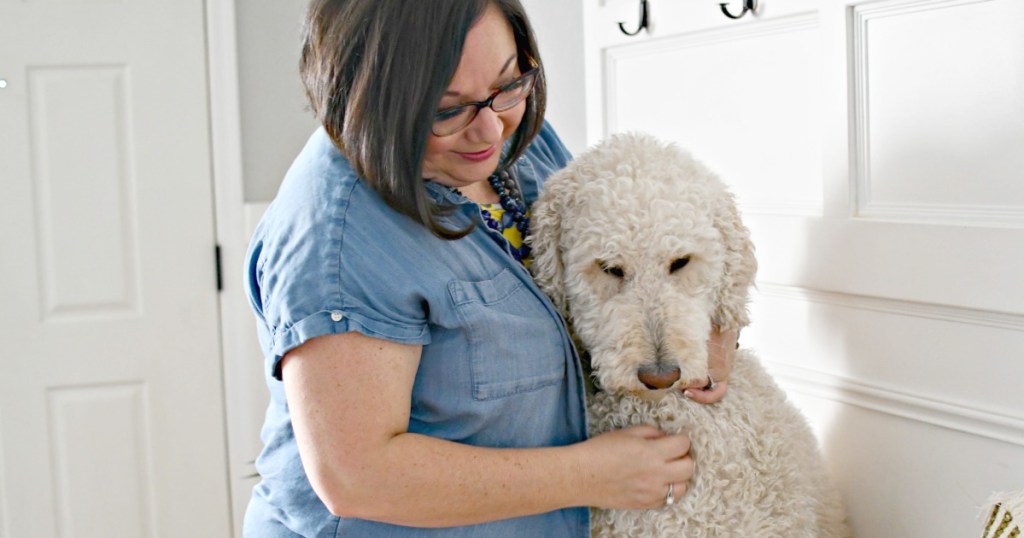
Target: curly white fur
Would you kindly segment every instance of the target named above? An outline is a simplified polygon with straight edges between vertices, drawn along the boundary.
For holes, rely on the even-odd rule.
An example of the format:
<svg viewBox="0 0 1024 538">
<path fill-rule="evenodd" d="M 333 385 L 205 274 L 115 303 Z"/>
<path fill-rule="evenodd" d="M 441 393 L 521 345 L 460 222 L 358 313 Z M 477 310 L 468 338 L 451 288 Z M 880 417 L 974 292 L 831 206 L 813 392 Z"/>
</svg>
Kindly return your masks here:
<svg viewBox="0 0 1024 538">
<path fill-rule="evenodd" d="M 733 198 L 722 181 L 683 150 L 640 133 L 615 136 L 588 151 L 549 180 L 532 211 L 533 272 L 539 284 L 565 314 L 582 348 L 589 352 L 591 372 L 600 389 L 587 403 L 591 435 L 636 424 L 653 424 L 667 431 L 686 431 L 690 434 L 696 469 L 688 492 L 676 505 L 655 510 L 593 510 L 594 537 L 844 537 L 850 535 L 840 497 L 825 475 L 815 439 L 807 424 L 749 351 L 738 351 L 726 397 L 715 405 L 701 405 L 683 398 L 679 389 L 705 377 L 708 369 L 707 337 L 712 323 L 731 330 L 748 325 L 747 302 L 756 269 L 753 247 Z M 650 390 L 638 379 L 638 370 L 644 366 L 679 367 L 681 379 L 669 390 Z"/>
</svg>

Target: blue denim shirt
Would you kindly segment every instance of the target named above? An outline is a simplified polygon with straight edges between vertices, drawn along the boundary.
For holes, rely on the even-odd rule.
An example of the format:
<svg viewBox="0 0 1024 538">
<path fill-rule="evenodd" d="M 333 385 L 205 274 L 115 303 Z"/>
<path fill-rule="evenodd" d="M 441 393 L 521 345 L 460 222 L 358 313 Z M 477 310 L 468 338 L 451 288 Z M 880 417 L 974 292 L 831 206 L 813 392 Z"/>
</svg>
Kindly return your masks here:
<svg viewBox="0 0 1024 538">
<path fill-rule="evenodd" d="M 449 228 L 463 228 L 473 220 L 477 228 L 463 239 L 448 241 L 432 235 L 424 226 L 393 210 L 360 178 L 322 129 L 316 131 L 290 168 L 278 194 L 253 234 L 247 258 L 248 293 L 256 318 L 271 399 L 261 436 L 265 446 L 256 463 L 261 479 L 252 494 L 245 521 L 245 536 L 468 537 L 589 537 L 589 515 L 586 508 L 565 509 L 544 514 L 458 528 L 420 529 L 332 516 L 313 491 L 300 461 L 278 367 L 281 356 L 313 337 L 351 331 L 394 342 L 424 346 L 413 388 L 408 431 L 471 445 L 491 447 L 534 447 L 567 445 L 585 439 L 584 389 L 578 359 L 560 315 L 492 230 L 481 222 L 477 205 L 448 188 L 428 181 L 427 190 L 435 202 L 448 201 L 458 209 L 444 221 Z M 548 124 L 514 166 L 527 202 L 535 200 L 542 182 L 571 158 Z"/>
</svg>

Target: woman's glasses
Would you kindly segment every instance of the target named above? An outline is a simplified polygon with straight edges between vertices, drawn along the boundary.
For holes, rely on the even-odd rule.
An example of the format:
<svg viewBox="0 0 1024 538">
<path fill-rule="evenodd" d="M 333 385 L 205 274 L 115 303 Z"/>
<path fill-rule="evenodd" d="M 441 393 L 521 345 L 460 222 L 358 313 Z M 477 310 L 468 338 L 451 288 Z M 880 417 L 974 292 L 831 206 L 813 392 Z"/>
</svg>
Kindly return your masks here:
<svg viewBox="0 0 1024 538">
<path fill-rule="evenodd" d="M 437 136 L 447 136 L 455 134 L 463 129 L 473 121 L 481 109 L 488 107 L 498 113 L 511 109 L 520 103 L 532 92 L 539 68 L 535 68 L 528 71 L 513 81 L 499 88 L 484 101 L 460 104 L 437 112 L 432 127 L 432 133 Z"/>
</svg>

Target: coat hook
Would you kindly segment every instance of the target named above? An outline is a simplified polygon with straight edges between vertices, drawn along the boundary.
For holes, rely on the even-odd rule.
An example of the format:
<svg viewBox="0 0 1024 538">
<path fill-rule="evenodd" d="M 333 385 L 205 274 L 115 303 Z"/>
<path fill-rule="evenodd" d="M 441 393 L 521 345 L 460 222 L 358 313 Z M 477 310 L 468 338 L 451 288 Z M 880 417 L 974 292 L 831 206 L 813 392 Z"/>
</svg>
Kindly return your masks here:
<svg viewBox="0 0 1024 538">
<path fill-rule="evenodd" d="M 728 3 L 720 3 L 721 10 L 725 15 L 731 19 L 740 19 L 749 11 L 753 11 L 756 15 L 757 4 L 757 0 L 743 0 L 742 12 L 738 15 L 733 15 L 728 8 Z"/>
<path fill-rule="evenodd" d="M 628 36 L 634 36 L 638 34 L 643 30 L 648 28 L 648 4 L 647 0 L 641 0 L 641 17 L 639 26 L 635 31 L 631 32 L 627 31 L 624 26 L 624 23 L 620 22 L 618 24 L 621 31 Z"/>
</svg>

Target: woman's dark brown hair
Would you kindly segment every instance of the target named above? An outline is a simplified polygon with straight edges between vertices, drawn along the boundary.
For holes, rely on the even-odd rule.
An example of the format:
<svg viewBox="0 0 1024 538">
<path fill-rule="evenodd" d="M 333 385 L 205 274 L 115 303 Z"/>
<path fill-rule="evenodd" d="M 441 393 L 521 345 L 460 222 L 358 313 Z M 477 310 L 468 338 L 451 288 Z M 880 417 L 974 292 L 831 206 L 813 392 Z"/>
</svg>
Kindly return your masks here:
<svg viewBox="0 0 1024 538">
<path fill-rule="evenodd" d="M 541 62 L 533 33 L 520 0 L 312 0 L 305 24 L 300 71 L 311 108 L 332 139 L 350 161 L 354 170 L 374 188 L 390 206 L 420 222 L 438 236 L 449 239 L 461 238 L 473 228 L 451 231 L 437 221 L 452 208 L 435 206 L 427 194 L 420 170 L 437 107 L 458 66 L 467 32 L 491 4 L 499 8 L 511 25 L 519 55 L 519 68 L 523 73 Z M 523 153 L 542 126 L 546 95 L 545 79 L 541 68 L 522 121 L 512 138 L 509 154 L 501 166 L 507 167 Z"/>
</svg>

